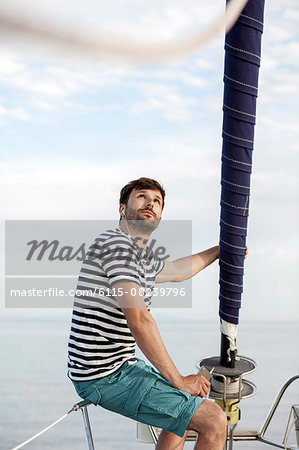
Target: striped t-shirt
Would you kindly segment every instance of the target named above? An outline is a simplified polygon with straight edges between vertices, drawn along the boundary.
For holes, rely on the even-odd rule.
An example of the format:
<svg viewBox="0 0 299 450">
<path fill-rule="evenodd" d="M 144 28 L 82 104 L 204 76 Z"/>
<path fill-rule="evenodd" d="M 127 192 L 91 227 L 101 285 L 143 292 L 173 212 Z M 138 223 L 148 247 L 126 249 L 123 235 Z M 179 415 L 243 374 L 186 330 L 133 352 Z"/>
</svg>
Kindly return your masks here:
<svg viewBox="0 0 299 450">
<path fill-rule="evenodd" d="M 68 349 L 68 375 L 72 380 L 79 381 L 91 380 L 104 377 L 114 372 L 126 361 L 136 361 L 135 350 L 136 342 L 130 331 L 125 317 L 117 301 L 114 297 L 113 284 L 120 281 L 130 281 L 136 283 L 136 291 L 144 294 L 145 305 L 149 309 L 156 276 L 164 267 L 164 260 L 155 259 L 153 253 L 145 251 L 142 255 L 138 246 L 131 236 L 117 228 L 102 233 L 90 247 L 80 270 L 74 303 Z"/>
</svg>

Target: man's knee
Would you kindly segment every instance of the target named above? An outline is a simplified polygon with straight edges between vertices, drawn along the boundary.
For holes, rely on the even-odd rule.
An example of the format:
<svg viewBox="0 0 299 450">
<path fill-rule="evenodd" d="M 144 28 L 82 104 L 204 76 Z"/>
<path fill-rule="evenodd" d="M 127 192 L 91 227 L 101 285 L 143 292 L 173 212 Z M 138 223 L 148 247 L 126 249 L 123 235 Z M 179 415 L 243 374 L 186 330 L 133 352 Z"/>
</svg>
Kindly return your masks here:
<svg viewBox="0 0 299 450">
<path fill-rule="evenodd" d="M 164 449 L 179 450 L 183 448 L 185 439 L 187 435 L 187 429 L 186 431 L 183 436 L 184 437 L 181 437 L 171 432 L 164 430 L 162 430 L 159 437 L 158 443 L 156 447 L 156 450 Z"/>
<path fill-rule="evenodd" d="M 193 430 L 200 434 L 209 435 L 213 435 L 221 437 L 225 437 L 227 428 L 227 419 L 225 414 L 221 408 L 216 404 L 208 400 L 204 400 L 202 403 L 194 413 L 188 426 L 188 428 Z"/>
</svg>

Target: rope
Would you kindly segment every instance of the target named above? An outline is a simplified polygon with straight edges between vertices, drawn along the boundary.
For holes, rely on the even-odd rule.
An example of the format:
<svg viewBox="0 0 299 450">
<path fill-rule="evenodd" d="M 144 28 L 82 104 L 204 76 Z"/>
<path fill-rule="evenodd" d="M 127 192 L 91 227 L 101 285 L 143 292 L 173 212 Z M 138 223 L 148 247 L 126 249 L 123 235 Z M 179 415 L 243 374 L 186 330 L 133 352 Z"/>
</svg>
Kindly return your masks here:
<svg viewBox="0 0 299 450">
<path fill-rule="evenodd" d="M 42 430 L 41 431 L 30 438 L 12 449 L 12 450 L 16 450 L 21 448 L 28 444 L 28 443 L 32 441 L 50 429 L 63 420 L 68 416 L 71 412 L 76 410 L 74 406 L 69 412 L 64 415 L 47 427 Z"/>
<path fill-rule="evenodd" d="M 229 394 L 234 394 L 238 393 L 239 389 L 239 380 L 237 380 L 237 381 L 229 383 L 226 384 L 226 393 Z M 224 382 L 216 380 L 213 376 L 212 383 L 212 389 L 219 393 L 224 393 Z"/>
<path fill-rule="evenodd" d="M 77 29 L 50 28 L 47 23 L 36 19 L 33 21 L 23 16 L 13 16 L 5 11 L 3 7 L 0 10 L 0 31 L 5 34 L 9 33 L 18 34 L 23 37 L 28 36 L 38 41 L 39 45 L 41 40 L 61 47 L 61 43 L 85 54 L 89 51 L 112 57 L 120 57 L 135 61 L 150 62 L 167 59 L 183 55 L 196 50 L 225 28 L 227 33 L 232 28 L 246 4 L 248 0 L 230 0 L 224 13 L 203 29 L 185 38 L 176 39 L 168 43 L 146 44 L 148 43 L 136 44 L 124 37 L 120 39 L 97 39 L 91 34 L 85 37 L 80 36 Z"/>
</svg>

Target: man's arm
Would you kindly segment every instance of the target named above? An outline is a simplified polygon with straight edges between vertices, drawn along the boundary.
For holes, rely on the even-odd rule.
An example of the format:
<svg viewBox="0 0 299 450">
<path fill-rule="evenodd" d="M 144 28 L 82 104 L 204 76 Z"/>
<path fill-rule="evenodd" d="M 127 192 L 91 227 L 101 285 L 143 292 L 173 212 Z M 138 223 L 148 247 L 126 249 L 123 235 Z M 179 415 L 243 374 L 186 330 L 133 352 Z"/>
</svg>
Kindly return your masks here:
<svg viewBox="0 0 299 450">
<path fill-rule="evenodd" d="M 192 277 L 208 266 L 216 260 L 219 256 L 219 245 L 208 249 L 199 253 L 189 256 L 178 259 L 172 262 L 168 261 L 165 261 L 165 265 L 161 272 L 156 276 L 156 283 L 167 282 L 176 282 L 183 281 Z"/>
<path fill-rule="evenodd" d="M 176 388 L 194 395 L 200 395 L 202 398 L 207 393 L 209 386 L 209 382 L 201 375 L 196 375 L 182 376 L 179 372 L 169 355 L 166 349 L 154 319 L 145 306 L 143 297 L 138 295 L 132 295 L 131 293 L 136 291 L 136 284 L 132 282 L 120 282 L 113 284 L 114 292 L 124 293 L 116 297 L 125 316 L 131 332 L 135 339 L 138 346 L 147 358 L 166 379 Z"/>
</svg>

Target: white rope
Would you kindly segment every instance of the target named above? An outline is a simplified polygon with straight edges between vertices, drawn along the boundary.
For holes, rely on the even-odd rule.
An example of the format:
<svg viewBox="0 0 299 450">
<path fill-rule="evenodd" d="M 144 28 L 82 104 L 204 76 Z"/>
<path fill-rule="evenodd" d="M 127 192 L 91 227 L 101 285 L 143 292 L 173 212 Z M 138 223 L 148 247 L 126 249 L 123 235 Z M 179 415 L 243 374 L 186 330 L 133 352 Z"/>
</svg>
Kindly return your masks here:
<svg viewBox="0 0 299 450">
<path fill-rule="evenodd" d="M 228 32 L 237 20 L 248 0 L 230 0 L 224 13 L 214 21 L 202 30 L 198 31 L 186 38 L 180 38 L 168 43 L 161 43 L 151 44 L 143 43 L 137 44 L 124 37 L 116 39 L 97 39 L 91 34 L 85 37 L 79 35 L 80 30 L 76 29 L 50 28 L 46 22 L 31 21 L 24 16 L 15 17 L 10 14 L 4 8 L 0 8 L 0 31 L 5 34 L 10 33 L 14 35 L 28 36 L 34 39 L 40 46 L 41 40 L 48 44 L 50 43 L 60 47 L 64 44 L 82 53 L 91 52 L 112 57 L 121 57 L 133 61 L 153 62 L 153 61 L 169 59 L 186 54 L 200 47 L 225 28 Z"/>
<path fill-rule="evenodd" d="M 238 393 L 239 389 L 239 380 L 232 382 L 227 382 L 226 385 L 226 393 L 229 394 L 234 394 Z M 223 394 L 224 392 L 224 382 L 216 380 L 214 376 L 212 379 L 212 386 L 213 390 L 219 393 Z"/>
<path fill-rule="evenodd" d="M 71 411 L 67 413 L 50 425 L 24 442 L 13 448 L 12 450 L 16 450 L 21 448 L 28 444 L 30 442 L 38 437 L 60 422 L 61 421 L 66 418 Z"/>
</svg>

